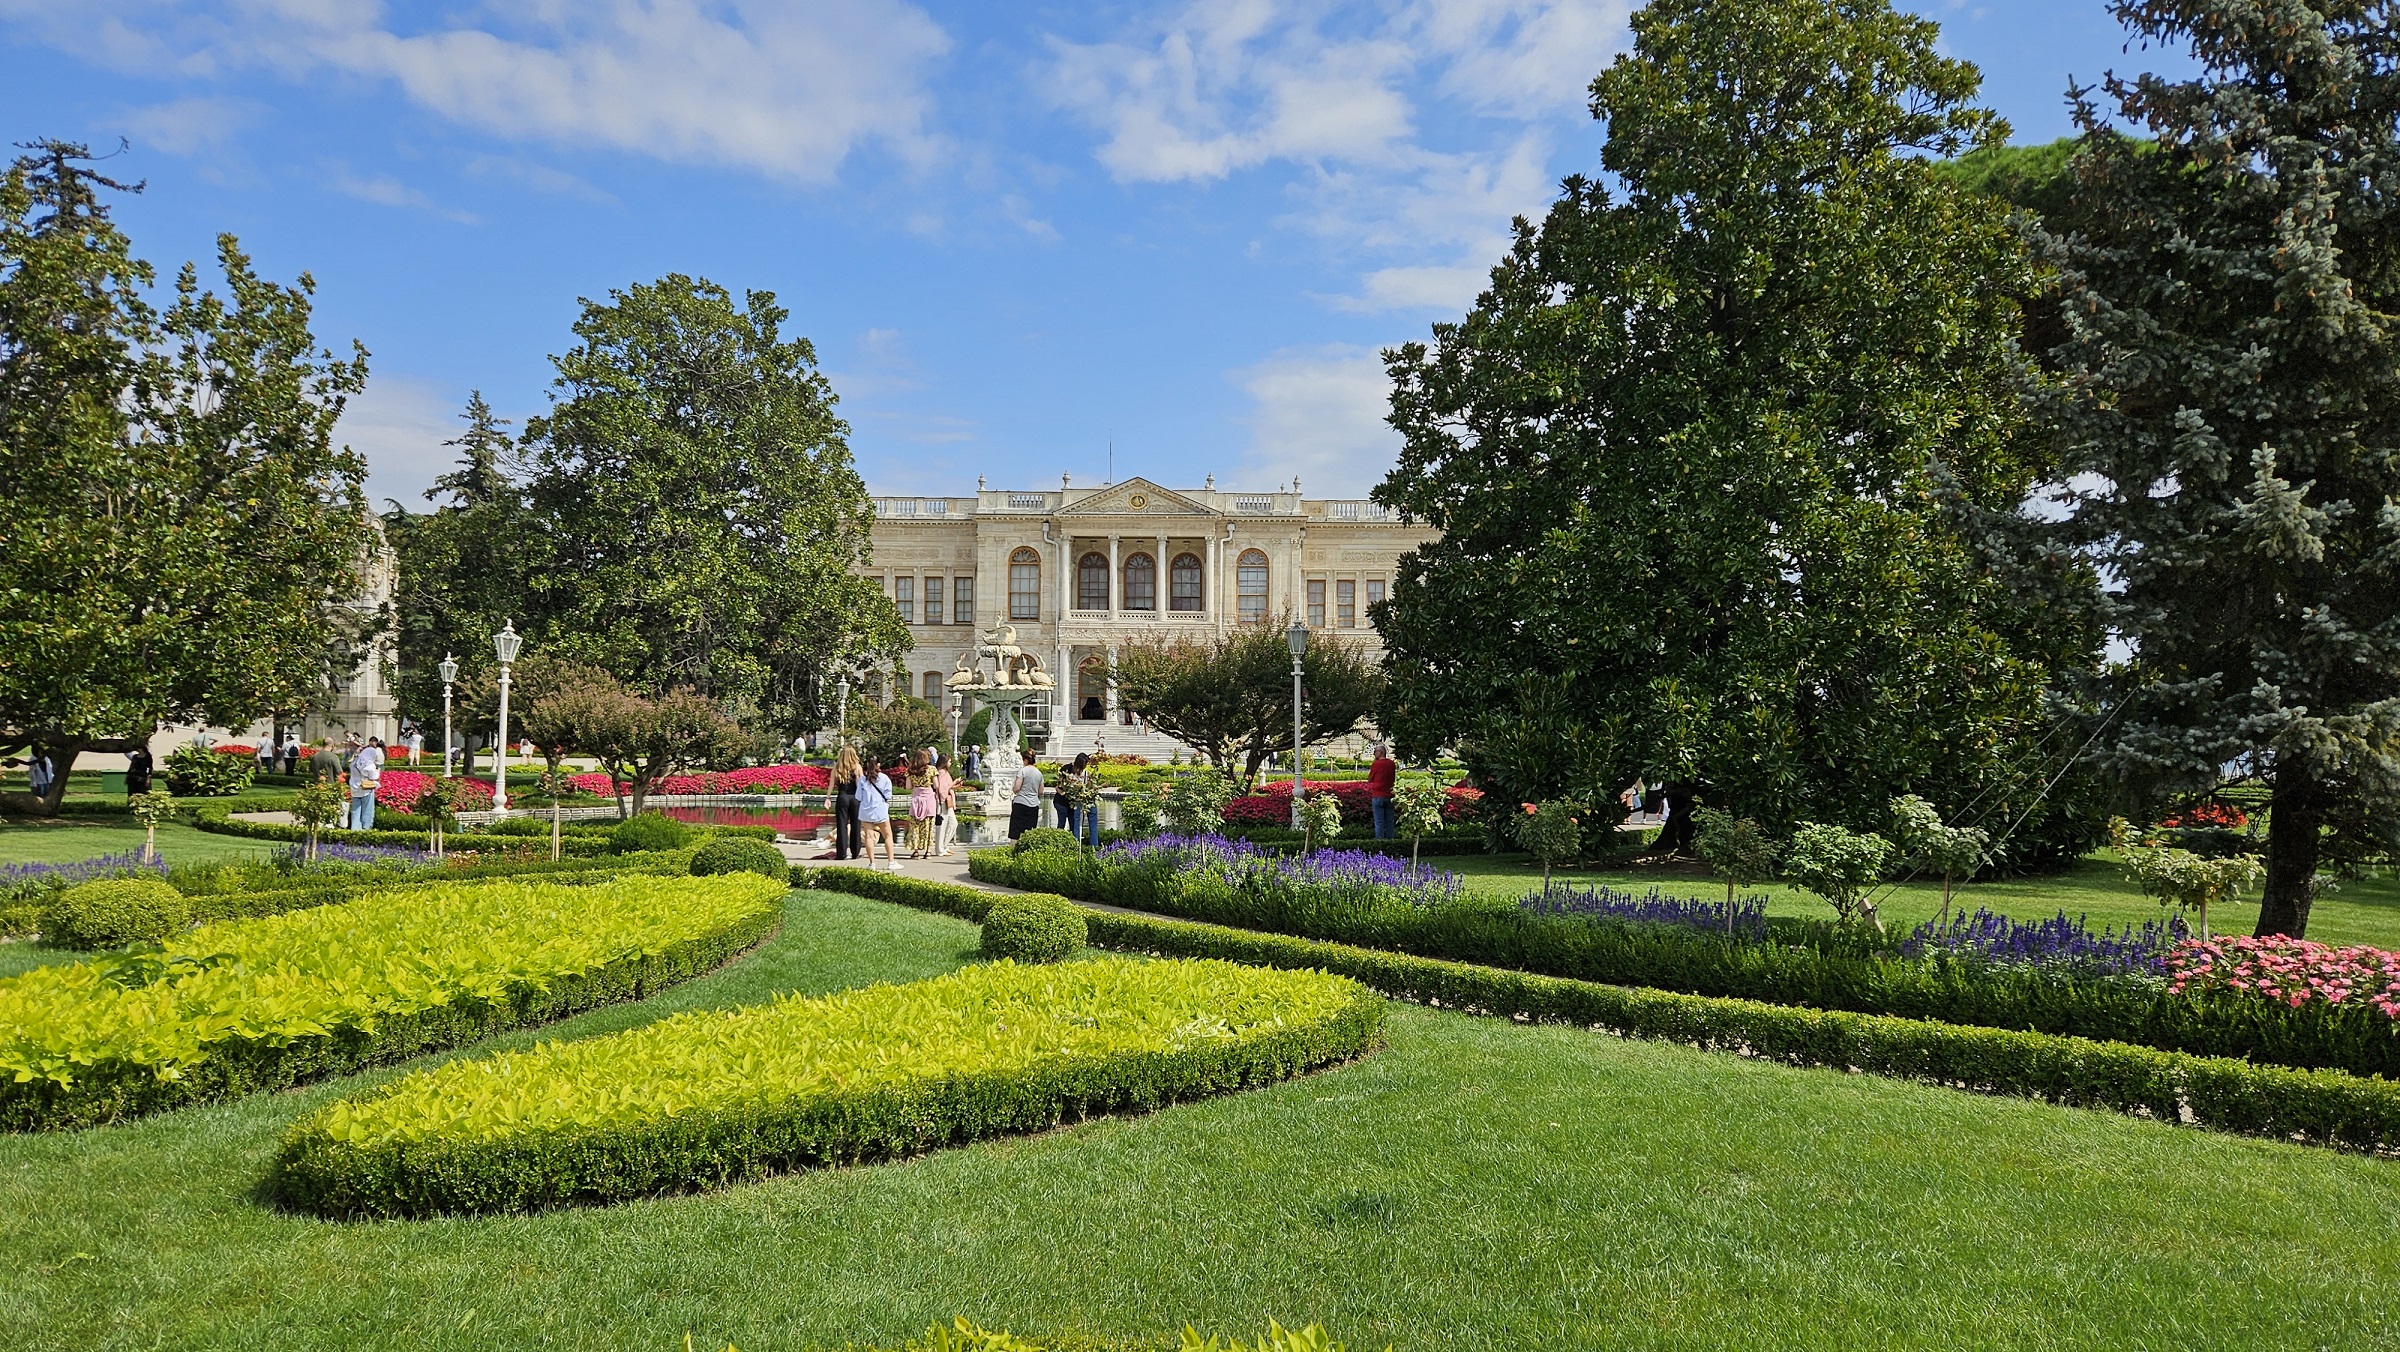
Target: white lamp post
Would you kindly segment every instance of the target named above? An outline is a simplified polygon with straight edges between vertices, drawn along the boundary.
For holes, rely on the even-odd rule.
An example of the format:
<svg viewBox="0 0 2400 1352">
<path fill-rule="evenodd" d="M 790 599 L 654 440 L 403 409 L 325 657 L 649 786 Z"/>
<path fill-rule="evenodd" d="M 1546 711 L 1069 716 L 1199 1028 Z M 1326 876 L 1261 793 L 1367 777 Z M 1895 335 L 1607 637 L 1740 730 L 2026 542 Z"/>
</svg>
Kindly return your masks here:
<svg viewBox="0 0 2400 1352">
<path fill-rule="evenodd" d="M 505 620 L 503 629 L 494 635 L 494 650 L 500 664 L 499 689 L 499 715 L 494 796 L 494 810 L 503 813 L 507 812 L 508 726 L 509 698 L 511 683 L 511 665 L 519 653 L 523 639 L 513 628 L 513 621 Z"/>
<path fill-rule="evenodd" d="M 436 667 L 443 686 L 444 711 L 443 772 L 445 777 L 455 774 L 452 708 L 452 688 L 460 671 L 455 656 L 446 654 L 444 658 Z"/>
<path fill-rule="evenodd" d="M 851 686 L 849 675 L 845 675 L 838 681 L 837 692 L 837 749 L 846 743 L 846 706 Z"/>
<path fill-rule="evenodd" d="M 1294 750 L 1292 760 L 1292 826 L 1295 831 L 1304 829 L 1302 817 L 1304 790 L 1301 774 L 1300 750 L 1303 737 L 1303 657 L 1310 637 L 1304 623 L 1296 618 L 1286 634 L 1293 661 L 1292 671 L 1294 694 Z"/>
</svg>

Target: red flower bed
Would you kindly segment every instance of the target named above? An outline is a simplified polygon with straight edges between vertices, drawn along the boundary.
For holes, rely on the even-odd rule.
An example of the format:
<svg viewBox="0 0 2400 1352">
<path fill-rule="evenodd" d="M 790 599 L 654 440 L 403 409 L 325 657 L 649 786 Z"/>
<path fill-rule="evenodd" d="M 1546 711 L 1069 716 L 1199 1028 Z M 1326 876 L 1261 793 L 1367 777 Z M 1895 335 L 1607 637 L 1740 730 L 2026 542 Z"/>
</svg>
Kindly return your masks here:
<svg viewBox="0 0 2400 1352">
<path fill-rule="evenodd" d="M 386 768 L 380 776 L 377 797 L 378 807 L 404 813 L 413 812 L 419 797 L 428 785 L 440 777 L 417 771 Z M 450 809 L 455 812 L 488 810 L 492 805 L 492 783 L 486 780 L 469 779 L 457 781 L 458 794 Z"/>
<path fill-rule="evenodd" d="M 255 758 L 257 750 L 256 746 L 236 743 L 222 743 L 211 746 L 210 750 L 218 754 L 248 758 Z"/>
<path fill-rule="evenodd" d="M 2249 820 L 2241 808 L 2229 804 L 2207 803 L 2168 816 L 2158 824 L 2166 828 L 2198 827 L 2234 830 L 2246 827 Z"/>
<path fill-rule="evenodd" d="M 748 767 L 727 772 L 704 772 L 668 776 L 652 789 L 652 793 L 673 795 L 784 794 L 823 792 L 829 786 L 830 772 L 824 767 L 804 764 Z M 616 789 L 606 773 L 590 772 L 569 777 L 568 783 L 576 789 L 606 797 L 615 797 Z"/>
<path fill-rule="evenodd" d="M 1238 797 L 1229 802 L 1223 815 L 1229 826 L 1288 826 L 1292 817 L 1288 780 L 1273 791 Z M 1364 824 L 1372 820 L 1367 786 L 1364 780 L 1340 781 L 1303 781 L 1308 795 L 1329 794 L 1340 803 L 1343 822 Z M 1480 791 L 1460 785 L 1447 789 L 1443 812 L 1444 821 L 1454 823 L 1470 820 Z"/>
<path fill-rule="evenodd" d="M 2400 1020 L 2400 954 L 2362 946 L 2343 948 L 2280 936 L 2262 938 L 2242 937 L 2184 941 L 2169 953 L 2170 992 L 2220 990 L 2269 998 L 2297 1008 L 2316 1001 L 2331 1004 L 2364 1002 L 2388 1018 Z"/>
</svg>

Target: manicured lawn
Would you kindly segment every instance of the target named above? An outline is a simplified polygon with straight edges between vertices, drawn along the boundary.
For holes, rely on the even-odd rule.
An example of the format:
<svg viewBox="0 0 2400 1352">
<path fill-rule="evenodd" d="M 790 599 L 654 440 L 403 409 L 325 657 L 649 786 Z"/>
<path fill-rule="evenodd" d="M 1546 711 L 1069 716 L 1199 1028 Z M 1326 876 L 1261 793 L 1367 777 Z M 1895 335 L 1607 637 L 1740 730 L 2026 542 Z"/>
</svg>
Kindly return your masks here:
<svg viewBox="0 0 2400 1352">
<path fill-rule="evenodd" d="M 898 1337 L 960 1313 L 996 1325 L 1164 1337 L 1187 1321 L 1225 1331 L 1320 1318 L 1358 1347 L 1417 1349 L 1563 1347 L 2368 1347 L 2400 1340 L 2400 1164 L 1854 1076 L 1801 1071 L 1583 1033 L 1397 1006 L 1388 1049 L 1349 1067 L 1256 1092 L 885 1165 L 812 1173 L 714 1194 L 531 1217 L 349 1226 L 276 1213 L 254 1191 L 286 1122 L 392 1072 L 72 1135 L 0 1137 L 0 1327 L 52 1347 L 639 1348 L 779 1349 Z M 537 1036 L 587 1036 L 686 1009 L 933 974 L 968 960 L 975 931 L 954 921 L 839 895 L 795 893 L 784 936 L 740 964 L 642 1005 L 599 1011 Z"/>
<path fill-rule="evenodd" d="M 47 822 L 9 821 L 0 824 L 0 863 L 63 863 L 140 849 L 144 838 L 143 828 L 120 817 Z M 209 833 L 185 824 L 167 823 L 158 827 L 157 842 L 161 856 L 171 863 L 207 863 L 235 859 L 265 858 L 280 847 L 275 843 Z"/>
<path fill-rule="evenodd" d="M 1954 889 L 1953 907 L 1983 908 L 2025 919 L 2044 919 L 2063 910 L 2071 916 L 2088 915 L 2093 926 L 2124 926 L 2165 919 L 2168 913 L 2124 877 L 2112 854 L 2104 851 L 2064 873 L 1972 883 Z M 2313 906 L 2307 937 L 2328 943 L 2400 948 L 2400 880 L 2384 877 L 2345 882 L 2337 893 L 2320 897 Z M 1552 877 L 1579 885 L 1599 882 L 1644 893 L 1655 886 L 1665 893 L 1723 900 L 1723 885 L 1698 864 L 1678 864 L 1653 869 L 1562 871 Z M 1522 856 L 1443 856 L 1425 862 L 1464 875 L 1473 890 L 1514 896 L 1540 888 L 1541 868 Z M 1892 886 L 1877 895 L 1887 928 L 1904 930 L 1936 915 L 1940 908 L 1939 881 Z M 1768 895 L 1770 914 L 1832 918 L 1831 908 L 1816 896 L 1775 883 L 1741 891 Z M 2256 894 L 2245 902 L 2210 910 L 2212 933 L 2248 934 L 2257 922 Z"/>
</svg>

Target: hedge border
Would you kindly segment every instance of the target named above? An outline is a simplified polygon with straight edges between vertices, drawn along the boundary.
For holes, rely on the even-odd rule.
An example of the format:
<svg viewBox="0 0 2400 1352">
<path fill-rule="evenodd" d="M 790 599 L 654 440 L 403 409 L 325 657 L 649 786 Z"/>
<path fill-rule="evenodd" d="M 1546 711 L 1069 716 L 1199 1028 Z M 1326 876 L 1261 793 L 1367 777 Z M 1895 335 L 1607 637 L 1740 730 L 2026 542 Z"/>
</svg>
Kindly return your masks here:
<svg viewBox="0 0 2400 1352">
<path fill-rule="evenodd" d="M 533 1211 L 705 1190 L 806 1168 L 897 1158 L 974 1140 L 1048 1130 L 1066 1122 L 1114 1112 L 1147 1112 L 1192 1099 L 1275 1083 L 1362 1055 L 1377 1045 L 1386 1014 L 1383 1000 L 1363 990 L 1334 1014 L 1319 1022 L 1264 1025 L 1238 1040 L 1204 1040 L 1173 1050 L 1142 1050 L 1106 1057 L 1061 1057 L 1015 1072 L 983 1071 L 861 1091 L 835 1092 L 758 1111 L 689 1112 L 616 1128 L 548 1133 L 496 1141 L 370 1146 L 288 1135 L 270 1172 L 269 1186 L 279 1204 L 341 1220 Z"/>
<path fill-rule="evenodd" d="M 159 1080 L 154 1068 L 121 1061 L 88 1066 L 70 1086 L 50 1081 L 0 1082 L 0 1129 L 15 1132 L 82 1128 L 192 1105 L 241 1097 L 462 1046 L 497 1034 L 551 1022 L 606 1005 L 643 999 L 714 969 L 771 938 L 781 928 L 784 907 L 780 904 L 654 954 L 623 957 L 581 974 L 560 977 L 538 991 L 520 984 L 499 1001 L 463 996 L 423 1011 L 378 1016 L 373 1033 L 352 1027 L 282 1043 L 246 1038 L 229 1039 L 175 1080 Z"/>
<path fill-rule="evenodd" d="M 304 828 L 293 824 L 235 821 L 223 811 L 196 810 L 193 824 L 201 831 L 244 838 L 303 844 L 309 835 Z M 425 848 L 428 842 L 425 832 L 381 830 L 362 831 L 325 827 L 316 834 L 320 843 L 330 843 Z M 546 850 L 547 836 L 513 836 L 454 831 L 446 834 L 445 843 L 448 849 Z M 562 836 L 561 854 L 589 857 L 608 853 L 607 841 L 567 833 Z"/>
<path fill-rule="evenodd" d="M 1207 956 L 1267 966 L 1313 968 L 1351 977 L 1394 998 L 1466 1012 L 1576 1025 L 1635 1038 L 1747 1055 L 1795 1066 L 1856 1070 L 1891 1078 L 2070 1106 L 2104 1108 L 2165 1122 L 2382 1153 L 2400 1152 L 2400 1084 L 2334 1070 L 2300 1070 L 2054 1034 L 2005 1030 L 1612 986 L 1190 922 L 1086 908 L 1091 945 L 1174 956 Z M 815 886 L 974 919 L 1004 893 L 848 869 L 822 868 Z"/>
</svg>

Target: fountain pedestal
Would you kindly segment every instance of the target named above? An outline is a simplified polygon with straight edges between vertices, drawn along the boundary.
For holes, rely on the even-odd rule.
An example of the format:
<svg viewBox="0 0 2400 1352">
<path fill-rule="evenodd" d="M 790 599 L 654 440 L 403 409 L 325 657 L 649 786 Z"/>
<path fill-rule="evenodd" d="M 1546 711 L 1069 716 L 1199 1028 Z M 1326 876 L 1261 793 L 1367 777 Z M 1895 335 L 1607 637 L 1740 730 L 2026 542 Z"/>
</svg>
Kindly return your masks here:
<svg viewBox="0 0 2400 1352">
<path fill-rule="evenodd" d="M 1017 774 L 1023 763 L 1018 751 L 1022 727 L 1016 711 L 1021 704 L 1038 699 L 1046 701 L 1055 685 L 1052 676 L 1042 671 L 1038 659 L 1020 648 L 1013 625 L 1001 625 L 983 634 L 975 650 L 963 656 L 945 683 L 948 689 L 982 700 L 990 712 L 984 761 L 986 822 L 999 831 L 1010 816 Z"/>
</svg>

